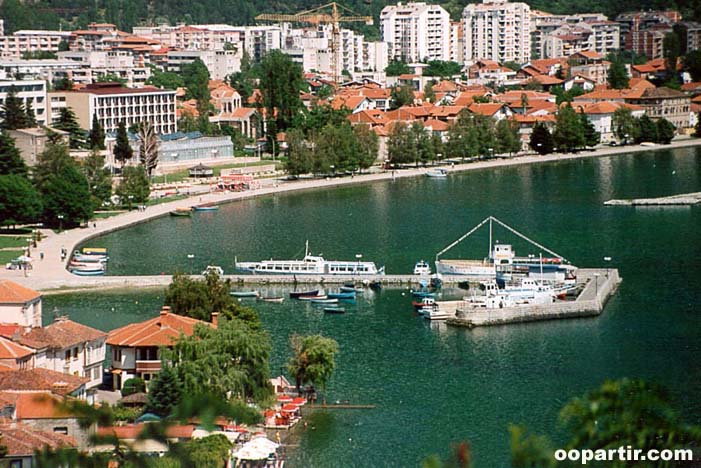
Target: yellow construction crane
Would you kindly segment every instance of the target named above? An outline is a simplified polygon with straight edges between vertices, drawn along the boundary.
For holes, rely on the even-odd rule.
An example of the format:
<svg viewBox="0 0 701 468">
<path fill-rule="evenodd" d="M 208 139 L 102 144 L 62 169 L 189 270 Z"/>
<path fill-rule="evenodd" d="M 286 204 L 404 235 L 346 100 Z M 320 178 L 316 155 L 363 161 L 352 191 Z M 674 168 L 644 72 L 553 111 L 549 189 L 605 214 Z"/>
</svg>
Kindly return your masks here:
<svg viewBox="0 0 701 468">
<path fill-rule="evenodd" d="M 352 10 L 335 2 L 332 2 L 322 6 L 295 14 L 261 14 L 256 16 L 256 20 L 263 21 L 300 23 L 321 24 L 331 24 L 332 28 L 331 49 L 332 54 L 331 65 L 332 74 L 335 84 L 339 83 L 338 57 L 341 41 L 339 24 L 349 22 L 364 22 L 369 25 L 373 24 L 373 20 L 371 16 L 363 16 L 355 14 Z M 342 16 L 344 12 L 348 12 L 346 16 Z"/>
</svg>

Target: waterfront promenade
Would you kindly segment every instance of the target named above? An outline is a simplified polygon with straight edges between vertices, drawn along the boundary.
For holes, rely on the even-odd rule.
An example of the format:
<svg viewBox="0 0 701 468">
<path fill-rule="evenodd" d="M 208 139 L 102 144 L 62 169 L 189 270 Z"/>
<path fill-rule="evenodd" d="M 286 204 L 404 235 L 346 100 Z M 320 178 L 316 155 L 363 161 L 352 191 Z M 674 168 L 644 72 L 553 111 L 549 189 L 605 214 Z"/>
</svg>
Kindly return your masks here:
<svg viewBox="0 0 701 468">
<path fill-rule="evenodd" d="M 25 278 L 23 271 L 4 270 L 0 271 L 0 278 L 7 278 L 38 290 L 69 289 L 90 287 L 101 288 L 108 282 L 116 281 L 105 277 L 78 277 L 67 272 L 65 268 L 67 261 L 61 261 L 61 248 L 66 248 L 70 253 L 80 244 L 94 237 L 162 216 L 166 216 L 177 207 L 186 207 L 201 203 L 224 203 L 259 196 L 271 195 L 276 193 L 342 186 L 351 184 L 387 180 L 397 178 L 421 176 L 429 169 L 423 168 L 376 172 L 349 177 L 324 179 L 302 179 L 294 181 L 264 179 L 259 189 L 243 192 L 197 194 L 190 198 L 147 207 L 145 211 L 133 211 L 97 221 L 89 227 L 69 230 L 59 233 L 47 232 L 48 236 L 32 252 L 34 267 Z M 451 172 L 478 170 L 527 164 L 546 163 L 643 151 L 665 150 L 697 145 L 701 145 L 701 139 L 680 139 L 670 145 L 650 147 L 637 146 L 617 147 L 604 147 L 594 151 L 584 151 L 574 154 L 553 154 L 545 156 L 531 155 L 454 165 L 446 168 Z M 139 281 L 122 283 L 121 287 L 160 286 L 170 278 L 164 277 L 141 277 Z M 44 260 L 39 260 L 38 251 L 44 252 L 45 256 Z"/>
</svg>

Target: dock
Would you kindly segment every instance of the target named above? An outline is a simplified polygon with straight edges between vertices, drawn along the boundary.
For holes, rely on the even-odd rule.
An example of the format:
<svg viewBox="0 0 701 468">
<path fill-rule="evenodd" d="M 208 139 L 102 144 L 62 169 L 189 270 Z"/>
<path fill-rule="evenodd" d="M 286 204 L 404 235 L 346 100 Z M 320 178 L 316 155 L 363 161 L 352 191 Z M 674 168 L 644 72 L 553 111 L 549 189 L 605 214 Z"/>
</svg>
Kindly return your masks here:
<svg viewBox="0 0 701 468">
<path fill-rule="evenodd" d="M 689 206 L 699 204 L 701 204 L 701 192 L 695 192 L 693 193 L 680 194 L 671 196 L 655 198 L 622 199 L 614 199 L 604 202 L 604 205 L 611 206 Z"/>
<path fill-rule="evenodd" d="M 513 307 L 498 309 L 461 309 L 459 301 L 452 301 L 446 305 L 449 309 L 454 310 L 455 318 L 450 318 L 445 322 L 449 325 L 468 328 L 557 319 L 597 316 L 601 314 L 606 303 L 615 291 L 622 280 L 617 269 L 578 269 L 578 282 L 583 283 L 585 288 L 574 301 L 558 301 L 551 304 Z"/>
</svg>

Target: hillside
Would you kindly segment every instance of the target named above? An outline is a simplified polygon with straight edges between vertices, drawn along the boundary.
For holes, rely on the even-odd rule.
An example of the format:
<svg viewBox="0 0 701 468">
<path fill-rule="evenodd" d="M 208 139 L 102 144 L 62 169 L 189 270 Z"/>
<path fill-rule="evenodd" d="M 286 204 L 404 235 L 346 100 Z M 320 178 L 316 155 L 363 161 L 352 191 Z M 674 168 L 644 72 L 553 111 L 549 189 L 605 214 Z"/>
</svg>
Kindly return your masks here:
<svg viewBox="0 0 701 468">
<path fill-rule="evenodd" d="M 145 22 L 167 22 L 206 23 L 253 24 L 255 15 L 265 12 L 295 12 L 320 6 L 324 0 L 295 0 L 291 1 L 271 0 L 73 0 L 3 0 L 0 9 L 0 17 L 5 20 L 5 30 L 7 34 L 19 29 L 57 28 L 70 29 L 85 27 L 91 21 L 115 23 L 120 29 L 129 31 L 133 25 Z M 606 0 L 525 0 L 532 8 L 557 13 L 600 12 L 613 16 L 623 11 L 646 9 L 680 9 L 686 19 L 701 19 L 701 0 L 634 0 L 630 2 L 613 2 Z M 383 6 L 397 1 L 383 0 L 347 0 L 342 3 L 360 14 L 370 14 L 377 18 Z M 467 1 L 461 0 L 438 0 L 434 3 L 442 4 L 451 14 L 457 20 Z M 375 26 L 361 26 L 361 30 L 372 38 L 379 38 L 377 21 Z"/>
</svg>

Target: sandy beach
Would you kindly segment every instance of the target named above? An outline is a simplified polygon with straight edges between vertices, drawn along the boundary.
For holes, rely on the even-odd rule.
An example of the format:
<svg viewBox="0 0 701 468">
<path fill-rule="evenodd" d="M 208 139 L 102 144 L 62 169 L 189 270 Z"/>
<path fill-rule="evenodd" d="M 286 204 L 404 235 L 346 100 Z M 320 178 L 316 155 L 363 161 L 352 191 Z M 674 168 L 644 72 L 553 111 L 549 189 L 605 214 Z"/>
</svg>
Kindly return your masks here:
<svg viewBox="0 0 701 468">
<path fill-rule="evenodd" d="M 174 209 L 204 203 L 222 204 L 249 198 L 294 191 L 331 188 L 341 186 L 410 177 L 422 176 L 431 168 L 413 168 L 393 171 L 379 171 L 350 177 L 303 179 L 291 181 L 279 179 L 262 179 L 260 188 L 243 192 L 213 193 L 197 194 L 189 198 L 147 207 L 144 211 L 133 211 L 96 221 L 86 228 L 78 228 L 56 233 L 47 230 L 43 231 L 47 235 L 31 252 L 34 259 L 32 270 L 25 276 L 24 272 L 4 269 L 0 270 L 0 278 L 10 279 L 19 283 L 37 290 L 70 289 L 82 285 L 87 278 L 74 276 L 65 269 L 68 259 L 61 261 L 61 249 L 65 248 L 70 253 L 79 245 L 92 238 L 162 216 L 166 216 Z M 701 139 L 682 138 L 668 145 L 648 146 L 604 147 L 591 151 L 563 154 L 557 153 L 544 156 L 528 155 L 445 166 L 448 172 L 474 171 L 528 164 L 554 163 L 567 160 L 608 156 L 618 154 L 674 149 L 701 145 Z M 39 260 L 39 251 L 44 252 L 44 260 Z"/>
</svg>

